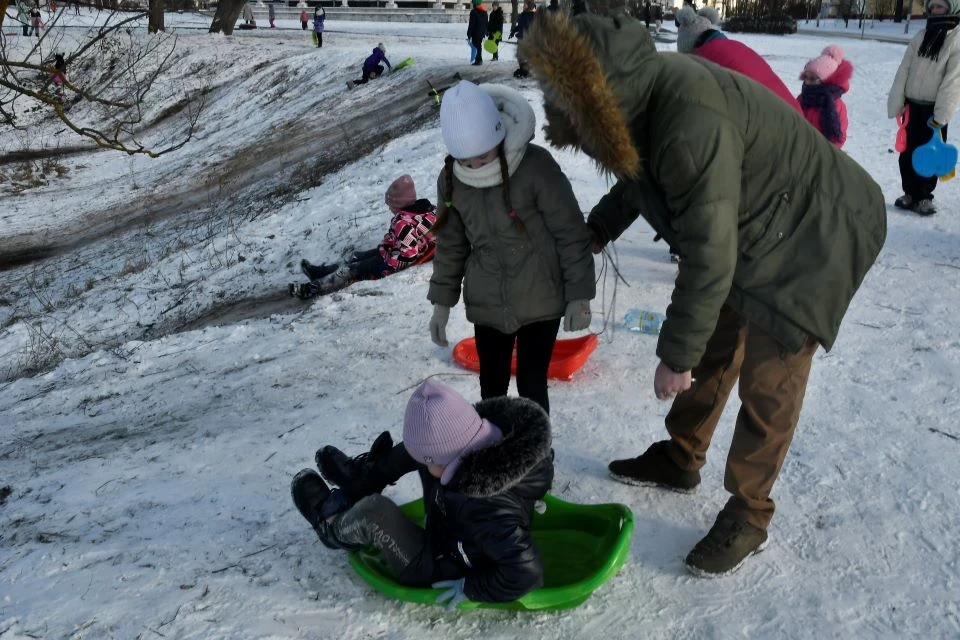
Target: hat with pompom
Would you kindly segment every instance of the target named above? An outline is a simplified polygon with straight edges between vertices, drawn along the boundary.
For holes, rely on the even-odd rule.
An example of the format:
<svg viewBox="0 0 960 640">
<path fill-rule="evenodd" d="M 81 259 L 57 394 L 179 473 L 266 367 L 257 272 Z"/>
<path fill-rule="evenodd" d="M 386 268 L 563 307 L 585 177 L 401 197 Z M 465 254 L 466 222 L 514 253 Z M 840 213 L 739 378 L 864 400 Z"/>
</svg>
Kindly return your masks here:
<svg viewBox="0 0 960 640">
<path fill-rule="evenodd" d="M 715 24 L 709 16 L 699 15 L 689 5 L 685 5 L 676 15 L 676 19 L 678 23 L 677 47 L 677 51 L 681 53 L 691 53 L 694 49 L 695 44 L 700 35 L 704 32 L 714 28 Z"/>
<path fill-rule="evenodd" d="M 803 73 L 799 79 L 803 79 L 804 74 L 809 73 L 813 74 L 823 82 L 826 82 L 837 70 L 844 59 L 844 52 L 838 45 L 830 45 L 823 49 L 821 55 L 809 61 L 804 67 Z"/>
</svg>

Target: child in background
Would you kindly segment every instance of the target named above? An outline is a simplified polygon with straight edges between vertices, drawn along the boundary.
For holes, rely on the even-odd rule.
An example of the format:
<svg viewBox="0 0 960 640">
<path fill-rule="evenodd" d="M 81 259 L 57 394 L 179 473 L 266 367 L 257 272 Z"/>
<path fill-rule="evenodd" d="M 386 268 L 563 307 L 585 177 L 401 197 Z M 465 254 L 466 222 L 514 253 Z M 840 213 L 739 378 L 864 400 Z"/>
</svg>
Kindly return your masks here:
<svg viewBox="0 0 960 640">
<path fill-rule="evenodd" d="M 325 9 L 318 5 L 315 10 L 313 19 L 314 21 L 314 40 L 318 48 L 322 48 L 322 38 L 325 27 Z"/>
<path fill-rule="evenodd" d="M 41 19 L 42 15 L 40 11 L 35 4 L 30 10 L 29 14 L 31 21 L 33 35 L 36 35 L 39 39 L 40 35 L 40 30 L 43 25 Z"/>
<path fill-rule="evenodd" d="M 487 37 L 497 45 L 497 48 L 492 55 L 492 61 L 498 61 L 499 48 L 502 37 L 502 32 L 504 24 L 504 14 L 499 2 L 495 1 L 492 4 L 492 11 L 489 15 L 487 30 Z"/>
<path fill-rule="evenodd" d="M 305 9 L 301 9 L 300 18 L 302 30 L 307 30 L 308 26 L 308 15 Z"/>
<path fill-rule="evenodd" d="M 488 32 L 488 16 L 486 9 L 481 0 L 472 0 L 472 8 L 469 14 L 468 23 L 467 38 L 470 44 L 471 52 L 471 64 L 478 66 L 482 64 L 482 54 L 483 50 L 482 43 Z"/>
<path fill-rule="evenodd" d="M 63 54 L 58 54 L 55 55 L 54 71 L 51 77 L 52 81 L 55 86 L 55 94 L 58 101 L 62 103 L 63 97 L 63 85 L 66 80 L 66 63 Z"/>
<path fill-rule="evenodd" d="M 830 45 L 823 49 L 821 55 L 807 62 L 799 78 L 804 83 L 797 100 L 803 111 L 804 117 L 833 144 L 841 149 L 845 143 L 848 122 L 846 106 L 841 96 L 848 91 L 854 67 L 844 56 L 842 49 L 836 45 Z"/>
<path fill-rule="evenodd" d="M 511 357 L 516 343 L 518 395 L 532 399 L 548 412 L 547 371 L 562 318 L 566 332 L 587 329 L 591 322 L 590 301 L 595 295 L 595 274 L 590 238 L 579 204 L 565 175 L 547 149 L 531 144 L 536 124 L 533 109 L 519 91 L 500 85 L 476 85 L 464 80 L 445 92 L 440 109 L 441 133 L 449 154 L 438 180 L 439 215 L 435 228 L 438 242 L 428 297 L 435 307 L 430 322 L 431 339 L 439 346 L 447 346 L 446 331 L 450 308 L 459 301 L 462 287 L 467 319 L 474 324 L 482 399 L 507 395 L 511 374 Z"/>
<path fill-rule="evenodd" d="M 375 79 L 382 75 L 384 71 L 384 67 L 379 63 L 384 62 L 386 66 L 392 70 L 392 66 L 386 56 L 386 49 L 383 43 L 379 43 L 373 50 L 372 54 L 365 59 L 362 68 L 362 79 L 347 81 L 347 85 L 348 89 L 352 89 L 356 84 L 365 84 L 371 79 Z"/>
<path fill-rule="evenodd" d="M 549 417 L 534 403 L 524 399 L 498 398 L 471 405 L 452 388 L 429 378 L 412 394 L 405 411 L 402 442 L 394 447 L 388 431 L 379 436 L 370 453 L 351 459 L 332 446 L 317 452 L 316 460 L 327 480 L 341 486 L 332 492 L 316 472 L 306 468 L 295 476 L 290 487 L 294 503 L 325 546 L 334 549 L 376 548 L 397 580 L 404 584 L 445 589 L 436 601 L 451 610 L 465 600 L 480 602 L 511 602 L 543 585 L 543 565 L 532 536 L 530 526 L 536 501 L 543 498 L 553 482 L 553 459 Z M 424 530 L 409 520 L 395 503 L 379 492 L 413 470 L 421 479 L 426 516 Z"/>
<path fill-rule="evenodd" d="M 307 260 L 301 260 L 301 269 L 310 279 L 310 283 L 294 283 L 289 286 L 290 295 L 304 300 L 341 289 L 356 281 L 382 278 L 429 259 L 435 248 L 434 238 L 429 233 L 436 220 L 435 207 L 428 199 L 418 199 L 413 178 L 407 174 L 395 179 L 385 194 L 385 203 L 393 215 L 389 228 L 379 246 L 371 250 L 357 253 L 344 265 L 334 264 L 313 265 Z"/>
<path fill-rule="evenodd" d="M 523 39 L 524 35 L 533 25 L 534 20 L 536 16 L 536 5 L 534 0 L 524 0 L 524 8 L 510 34 L 510 39 L 515 37 L 518 41 Z M 515 78 L 527 78 L 529 74 L 522 60 L 518 60 L 518 68 L 513 74 Z"/>
<path fill-rule="evenodd" d="M 960 22 L 960 0 L 928 0 L 925 7 L 928 16 L 926 28 L 915 35 L 909 45 L 898 69 L 888 99 L 888 117 L 894 118 L 902 114 L 908 107 L 907 149 L 899 155 L 899 164 L 904 194 L 894 202 L 898 208 L 911 210 L 924 216 L 936 213 L 933 193 L 938 181 L 936 176 L 928 178 L 920 176 L 913 170 L 912 159 L 914 150 L 931 140 L 932 134 L 928 122 L 938 129 L 946 140 L 947 124 L 960 104 L 960 38 L 957 27 Z"/>
</svg>

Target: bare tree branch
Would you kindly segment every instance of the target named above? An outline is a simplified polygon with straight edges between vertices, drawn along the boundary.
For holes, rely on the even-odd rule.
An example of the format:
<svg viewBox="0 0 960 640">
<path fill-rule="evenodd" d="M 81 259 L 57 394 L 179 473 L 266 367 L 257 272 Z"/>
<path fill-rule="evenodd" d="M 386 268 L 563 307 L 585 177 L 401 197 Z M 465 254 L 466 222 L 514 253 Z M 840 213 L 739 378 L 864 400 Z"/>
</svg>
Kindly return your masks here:
<svg viewBox="0 0 960 640">
<path fill-rule="evenodd" d="M 176 63 L 176 37 L 159 32 L 144 39 L 141 29 L 148 16 L 145 11 L 129 16 L 108 15 L 105 23 L 93 28 L 79 43 L 64 39 L 63 30 L 55 28 L 64 12 L 60 11 L 50 22 L 45 30 L 25 53 L 21 50 L 15 59 L 6 48 L 6 41 L 0 36 L 0 121 L 22 130 L 43 126 L 47 119 L 26 114 L 45 110 L 75 134 L 88 139 L 101 148 L 156 157 L 180 149 L 192 138 L 205 98 L 203 90 L 186 90 L 176 109 L 151 109 L 158 84 Z M 153 124 L 163 120 L 172 130 L 172 139 L 160 145 L 139 140 L 150 130 L 154 136 L 159 130 Z M 169 123 L 169 115 L 184 111 L 182 124 Z M 71 46 L 76 48 L 57 55 L 57 63 L 53 64 L 52 51 L 63 51 Z M 151 124 L 149 113 L 159 113 Z"/>
</svg>

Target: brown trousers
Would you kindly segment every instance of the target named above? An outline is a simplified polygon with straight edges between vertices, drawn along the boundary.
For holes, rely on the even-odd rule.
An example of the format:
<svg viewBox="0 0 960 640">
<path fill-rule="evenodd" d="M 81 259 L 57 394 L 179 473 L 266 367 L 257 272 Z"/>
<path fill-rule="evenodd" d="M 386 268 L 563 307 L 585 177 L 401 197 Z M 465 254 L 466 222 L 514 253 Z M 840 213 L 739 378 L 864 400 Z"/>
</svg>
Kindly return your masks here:
<svg viewBox="0 0 960 640">
<path fill-rule="evenodd" d="M 686 470 L 697 470 L 704 466 L 708 447 L 729 395 L 738 378 L 741 404 L 726 465 L 724 486 L 732 495 L 724 509 L 742 516 L 751 525 L 765 530 L 773 517 L 775 505 L 769 496 L 784 461 L 798 422 L 813 357 L 819 344 L 810 338 L 798 353 L 789 353 L 770 336 L 741 317 L 728 306 L 724 306 L 701 362 L 692 372 L 696 382 L 691 389 L 677 396 L 664 422 L 671 437 L 669 453 L 674 462 Z"/>
</svg>

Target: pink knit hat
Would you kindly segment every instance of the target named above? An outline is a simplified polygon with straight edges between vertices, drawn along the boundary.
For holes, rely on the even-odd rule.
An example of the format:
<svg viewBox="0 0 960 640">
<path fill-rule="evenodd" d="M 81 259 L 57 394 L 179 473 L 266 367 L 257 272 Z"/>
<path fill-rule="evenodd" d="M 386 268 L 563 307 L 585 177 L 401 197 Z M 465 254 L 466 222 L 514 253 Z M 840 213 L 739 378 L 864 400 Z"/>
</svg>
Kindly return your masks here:
<svg viewBox="0 0 960 640">
<path fill-rule="evenodd" d="M 813 74 L 823 82 L 826 82 L 835 72 L 844 59 L 844 52 L 838 45 L 828 45 L 822 52 L 820 56 L 810 60 L 804 67 L 804 73 L 809 72 Z M 803 79 L 802 73 L 799 79 Z"/>
<path fill-rule="evenodd" d="M 477 448 L 476 444 L 499 440 L 500 433 L 489 421 L 481 418 L 472 405 L 451 388 L 438 381 L 428 379 L 416 389 L 408 402 L 404 418 L 403 442 L 407 452 L 420 464 L 447 466 L 457 462 L 464 455 Z"/>
<path fill-rule="evenodd" d="M 391 183 L 385 195 L 385 202 L 388 207 L 400 209 L 413 203 L 417 200 L 417 196 L 413 179 L 410 175 L 404 174 Z"/>
</svg>

